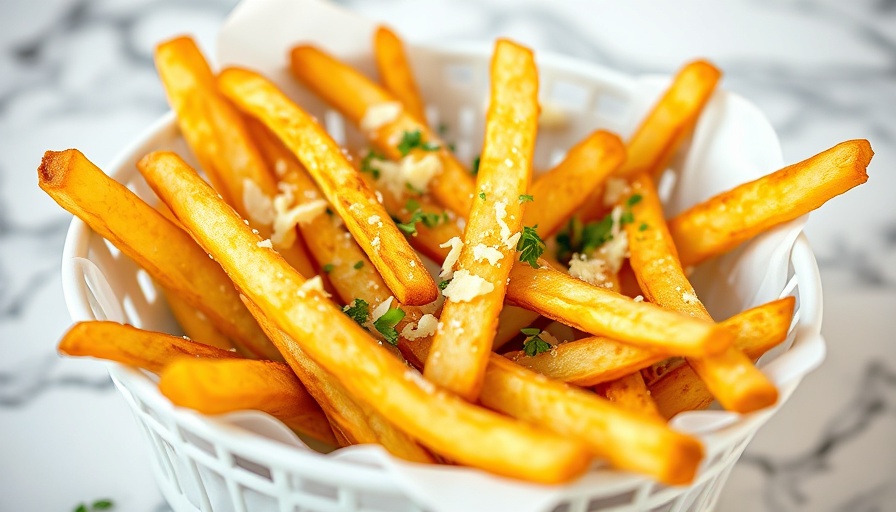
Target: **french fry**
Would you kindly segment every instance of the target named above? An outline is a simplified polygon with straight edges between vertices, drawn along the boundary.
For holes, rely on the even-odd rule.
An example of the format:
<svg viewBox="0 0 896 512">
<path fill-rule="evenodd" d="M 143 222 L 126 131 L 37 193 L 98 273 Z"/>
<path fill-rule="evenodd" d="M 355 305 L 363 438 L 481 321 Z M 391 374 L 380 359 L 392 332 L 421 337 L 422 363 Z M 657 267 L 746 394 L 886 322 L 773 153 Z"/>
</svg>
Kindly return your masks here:
<svg viewBox="0 0 896 512">
<path fill-rule="evenodd" d="M 236 353 L 207 345 L 181 337 L 162 333 L 142 330 L 132 326 L 108 321 L 77 322 L 63 337 L 59 344 L 58 350 L 65 355 L 79 357 L 91 357 L 109 360 L 145 369 L 157 374 L 167 365 L 179 358 L 231 359 L 241 357 Z"/>
<path fill-rule="evenodd" d="M 862 139 L 843 142 L 804 161 L 788 166 L 768 175 L 720 194 L 679 214 L 668 222 L 669 231 L 678 249 L 682 265 L 690 266 L 727 252 L 764 231 L 815 210 L 827 201 L 867 181 L 866 169 L 874 153 L 867 140 Z"/>
<path fill-rule="evenodd" d="M 511 283 L 507 290 L 507 299 L 509 303 L 529 310 L 589 333 L 664 352 L 669 355 L 680 354 L 704 355 L 724 350 L 732 341 L 731 335 L 723 329 L 706 320 L 690 318 L 646 302 L 636 302 L 629 298 L 603 288 L 590 285 L 565 273 L 545 266 L 535 269 L 527 265 L 514 265 L 510 275 Z"/>
<path fill-rule="evenodd" d="M 634 221 L 625 225 L 631 255 L 630 262 L 642 290 L 649 301 L 665 308 L 699 319 L 712 320 L 687 279 L 678 260 L 674 244 L 667 229 L 661 205 L 652 181 L 647 175 L 640 175 L 632 181 L 632 194 L 628 202 L 631 206 Z M 712 393 L 726 409 L 742 413 L 747 413 L 773 405 L 777 401 L 778 393 L 775 387 L 736 346 L 729 346 L 724 351 L 697 358 L 689 357 L 687 361 L 705 383 Z M 639 195 L 642 200 L 635 202 L 632 198 Z"/>
<path fill-rule="evenodd" d="M 273 176 L 255 146 L 239 113 L 218 91 L 211 69 L 193 40 L 188 37 L 179 37 L 160 44 L 155 50 L 155 63 L 172 107 L 176 112 L 181 132 L 215 187 L 235 210 L 266 238 L 271 238 L 274 215 L 270 202 L 278 192 Z M 281 243 L 275 237 L 272 241 L 284 258 L 302 274 L 309 277 L 315 275 L 314 266 L 299 242 Z"/>
<path fill-rule="evenodd" d="M 600 385 L 595 388 L 596 392 L 610 401 L 629 411 L 635 412 L 648 418 L 663 421 L 656 404 L 649 394 L 651 394 L 640 372 L 636 371 L 630 374 L 615 380 Z"/>
<path fill-rule="evenodd" d="M 584 387 L 588 387 L 615 380 L 640 369 L 646 368 L 667 358 L 667 354 L 626 344 L 608 338 L 591 337 L 556 345 L 551 351 L 528 357 L 523 351 L 510 352 L 505 356 L 520 365 L 554 379 Z M 735 346 L 749 354 L 761 347 L 773 346 L 786 336 L 793 307 L 793 296 L 747 310 L 720 323 L 735 338 Z"/>
<path fill-rule="evenodd" d="M 277 362 L 236 359 L 213 360 L 179 358 L 163 368 L 158 385 L 160 392 L 176 405 L 193 409 L 204 414 L 223 414 L 235 411 L 256 409 L 275 417 L 293 430 L 306 434 L 331 445 L 339 445 L 320 407 L 286 364 Z"/>
<path fill-rule="evenodd" d="M 183 301 L 177 294 L 163 290 L 164 296 L 175 319 L 182 328 L 188 337 L 201 343 L 225 350 L 232 349 L 233 345 L 228 338 L 219 332 L 208 318 L 202 312 Z"/>
<path fill-rule="evenodd" d="M 523 224 L 529 226 L 538 226 L 538 234 L 545 239 L 554 234 L 587 199 L 592 191 L 625 162 L 625 148 L 618 136 L 602 130 L 594 132 L 570 149 L 563 161 L 554 168 L 535 179 L 529 191 L 533 201 L 526 206 Z"/>
<path fill-rule="evenodd" d="M 471 208 L 453 281 L 443 290 L 446 300 L 440 320 L 444 326 L 434 336 L 432 350 L 423 372 L 427 379 L 471 401 L 475 401 L 479 393 L 497 325 L 497 319 L 503 305 L 508 276 L 516 258 L 517 240 L 522 227 L 524 195 L 529 185 L 537 128 L 538 100 L 538 79 L 532 51 L 506 40 L 498 40 L 494 52 L 491 67 L 491 99 L 486 121 L 485 138 L 477 182 L 479 198 Z M 464 290 L 464 286 L 480 288 L 471 293 Z M 477 253 L 480 249 L 493 252 L 484 256 Z"/>
<path fill-rule="evenodd" d="M 384 87 L 402 103 L 407 111 L 422 123 L 426 124 L 426 118 L 423 100 L 416 83 L 400 37 L 387 27 L 379 26 L 375 32 L 374 41 L 374 55 L 380 79 Z"/>
<path fill-rule="evenodd" d="M 332 106 L 356 126 L 360 128 L 362 120 L 371 108 L 398 101 L 395 97 L 362 74 L 319 49 L 312 46 L 302 45 L 293 49 L 291 53 L 291 71 L 298 80 Z M 365 133 L 374 145 L 390 159 L 397 160 L 404 156 L 397 147 L 405 132 L 410 133 L 417 132 L 421 133 L 421 142 L 435 144 L 440 147 L 436 152 L 441 161 L 441 173 L 433 178 L 429 190 L 439 203 L 464 217 L 468 214 L 475 191 L 475 181 L 425 123 L 403 109 L 395 119 Z M 421 149 L 410 152 L 410 156 L 420 156 Z"/>
<path fill-rule="evenodd" d="M 148 155 L 137 165 L 150 184 L 202 246 L 215 256 L 247 298 L 290 337 L 273 340 L 291 359 L 297 347 L 341 381 L 349 392 L 430 449 L 453 460 L 509 477 L 547 483 L 568 481 L 586 470 L 590 458 L 579 442 L 554 435 L 482 409 L 435 387 L 375 344 L 365 331 L 311 286 L 273 251 L 257 245 L 259 240 L 194 172 L 174 154 L 161 152 Z"/>
<path fill-rule="evenodd" d="M 412 305 L 428 304 L 438 298 L 438 289 L 419 258 L 389 218 L 388 214 L 336 144 L 314 120 L 286 97 L 272 84 L 261 76 L 246 70 L 231 68 L 222 72 L 219 78 L 219 85 L 226 96 L 235 102 L 241 109 L 263 121 L 294 153 L 313 177 L 326 197 L 394 294 L 401 302 Z"/>
<path fill-rule="evenodd" d="M 681 144 L 691 133 L 704 107 L 711 97 L 721 77 L 721 72 L 709 62 L 698 60 L 685 65 L 678 73 L 669 87 L 641 124 L 627 144 L 628 160 L 619 172 L 619 176 L 632 177 L 646 173 L 656 180 L 665 169 L 669 161 Z"/>
<path fill-rule="evenodd" d="M 239 294 L 226 274 L 193 240 L 187 233 L 144 202 L 124 186 L 114 181 L 76 150 L 68 150 L 60 152 L 46 152 L 38 170 L 39 186 L 61 206 L 84 221 L 97 233 L 108 240 L 150 274 L 159 285 L 175 294 L 208 317 L 219 331 L 230 339 L 245 355 L 274 360 L 283 359 L 239 300 Z"/>
<path fill-rule="evenodd" d="M 742 319 L 737 326 L 736 346 L 752 360 L 756 360 L 763 354 L 785 340 L 793 313 L 795 299 L 791 296 L 748 311 L 739 315 Z M 690 366 L 681 365 L 664 375 L 650 386 L 650 391 L 661 415 L 666 418 L 670 418 L 683 411 L 707 408 L 711 403 L 714 397 Z"/>
</svg>

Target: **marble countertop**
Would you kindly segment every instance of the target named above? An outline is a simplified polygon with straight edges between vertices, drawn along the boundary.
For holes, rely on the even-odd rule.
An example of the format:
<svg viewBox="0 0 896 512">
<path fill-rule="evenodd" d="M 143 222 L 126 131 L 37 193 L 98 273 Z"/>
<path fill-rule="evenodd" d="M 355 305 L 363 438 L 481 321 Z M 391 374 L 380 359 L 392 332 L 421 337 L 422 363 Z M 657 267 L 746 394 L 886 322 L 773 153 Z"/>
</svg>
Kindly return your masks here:
<svg viewBox="0 0 896 512">
<path fill-rule="evenodd" d="M 504 34 L 534 47 L 593 61 L 631 73 L 670 72 L 695 55 L 709 57 L 726 72 L 725 86 L 752 100 L 768 115 L 781 138 L 786 162 L 798 161 L 849 138 L 869 138 L 876 152 L 868 184 L 834 200 L 812 216 L 806 230 L 818 256 L 823 278 L 828 358 L 754 440 L 732 474 L 718 509 L 728 511 L 819 512 L 896 510 L 896 206 L 896 7 L 894 0 L 790 0 L 676 1 L 593 2 L 352 0 L 341 2 L 389 23 L 414 42 L 438 42 L 462 38 L 485 41 Z M 147 454 L 135 424 L 102 366 L 92 361 L 64 360 L 56 356 L 55 344 L 70 323 L 63 300 L 59 271 L 61 249 L 70 218 L 37 188 L 34 171 L 44 150 L 78 147 L 93 161 L 103 163 L 168 108 L 150 60 L 154 43 L 177 33 L 193 33 L 210 52 L 217 27 L 234 4 L 234 0 L 6 0 L 0 4 L 0 347 L 5 355 L 0 365 L 0 510 L 73 510 L 78 503 L 109 496 L 120 510 L 144 512 L 169 510 L 152 480 Z"/>
</svg>

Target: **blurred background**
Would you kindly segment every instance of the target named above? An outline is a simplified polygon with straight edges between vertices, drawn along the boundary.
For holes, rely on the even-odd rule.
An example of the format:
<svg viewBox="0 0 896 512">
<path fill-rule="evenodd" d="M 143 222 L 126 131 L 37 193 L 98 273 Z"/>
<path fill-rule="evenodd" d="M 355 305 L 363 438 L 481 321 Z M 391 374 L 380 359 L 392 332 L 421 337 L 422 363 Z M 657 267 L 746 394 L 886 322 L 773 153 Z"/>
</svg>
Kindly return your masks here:
<svg viewBox="0 0 896 512">
<path fill-rule="evenodd" d="M 812 214 L 807 231 L 821 266 L 825 295 L 825 325 L 829 348 L 827 363 L 807 379 L 786 407 L 761 431 L 733 473 L 718 509 L 728 511 L 896 511 L 896 315 L 896 1 L 738 0 L 727 1 L 478 1 L 344 0 L 339 2 L 391 25 L 412 43 L 432 43 L 461 40 L 491 42 L 495 36 L 509 36 L 538 50 L 560 53 L 634 74 L 674 72 L 683 62 L 696 57 L 708 57 L 726 72 L 723 86 L 748 98 L 766 113 L 780 136 L 786 163 L 802 160 L 845 139 L 868 138 L 877 153 L 869 169 L 870 181 Z M 121 511 L 168 511 L 154 485 L 139 432 L 101 365 L 86 361 L 61 361 L 55 354 L 55 343 L 70 323 L 59 280 L 59 261 L 69 217 L 36 187 L 35 169 L 44 150 L 77 147 L 97 164 L 104 164 L 168 108 L 152 65 L 152 49 L 158 41 L 183 32 L 195 35 L 207 53 L 213 55 L 215 31 L 236 2 L 232 0 L 3 0 L 0 4 L 0 351 L 0 510 L 72 510 L 79 502 L 111 496 Z"/>
</svg>

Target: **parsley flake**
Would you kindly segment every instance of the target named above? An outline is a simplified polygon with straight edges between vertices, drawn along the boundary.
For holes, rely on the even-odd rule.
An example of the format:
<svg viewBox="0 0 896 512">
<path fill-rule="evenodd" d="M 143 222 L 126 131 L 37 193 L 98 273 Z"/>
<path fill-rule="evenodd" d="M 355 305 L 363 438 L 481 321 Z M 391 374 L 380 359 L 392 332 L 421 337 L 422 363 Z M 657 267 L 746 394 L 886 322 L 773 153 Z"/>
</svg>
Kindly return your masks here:
<svg viewBox="0 0 896 512">
<path fill-rule="evenodd" d="M 643 198 L 644 197 L 640 194 L 634 194 L 628 198 L 626 202 L 626 204 L 629 208 L 639 203 Z"/>
<path fill-rule="evenodd" d="M 369 304 L 365 301 L 363 299 L 355 298 L 352 302 L 343 308 L 343 312 L 345 313 L 357 323 L 362 326 L 367 320 L 369 316 Z"/>
<path fill-rule="evenodd" d="M 643 221 L 639 227 L 639 231 L 646 231 L 649 227 L 647 223 L 644 222 Z"/>
<path fill-rule="evenodd" d="M 376 320 L 374 322 L 374 326 L 378 332 L 383 335 L 387 342 L 393 345 L 397 345 L 398 333 L 395 327 L 405 316 L 405 312 L 397 307 L 390 309 Z"/>
<path fill-rule="evenodd" d="M 522 194 L 519 196 L 519 200 L 521 204 L 527 202 L 533 202 L 535 198 L 531 195 L 526 194 Z"/>
<path fill-rule="evenodd" d="M 542 330 L 537 328 L 525 328 L 520 330 L 521 333 L 527 337 L 523 347 L 525 354 L 529 356 L 534 356 L 540 353 L 549 351 L 553 346 L 540 337 Z"/>
<path fill-rule="evenodd" d="M 419 130 L 408 131 L 404 131 L 401 139 L 397 146 L 397 148 L 402 156 L 406 156 L 414 149 L 420 148 L 424 151 L 437 151 L 441 147 L 437 144 L 423 141 L 423 137 L 421 131 Z"/>
<path fill-rule="evenodd" d="M 519 261 L 528 263 L 532 268 L 539 268 L 537 260 L 543 253 L 545 249 L 545 243 L 539 236 L 536 231 L 537 225 L 533 227 L 524 226 L 522 233 L 517 245 L 517 250 L 520 252 Z"/>
<path fill-rule="evenodd" d="M 354 264 L 353 267 L 354 269 L 358 270 L 362 268 L 364 264 L 362 260 L 360 260 Z"/>
<path fill-rule="evenodd" d="M 482 200 L 486 200 L 486 196 L 485 192 L 480 192 L 479 194 L 479 198 Z"/>
<path fill-rule="evenodd" d="M 451 280 L 452 279 L 447 279 L 449 280 L 443 280 L 438 283 L 438 289 L 444 291 L 446 287 L 450 284 Z"/>
<path fill-rule="evenodd" d="M 92 510 L 108 510 L 114 507 L 114 502 L 109 499 L 103 499 L 95 501 L 92 505 Z"/>
<path fill-rule="evenodd" d="M 416 223 L 421 221 L 427 228 L 432 228 L 437 226 L 441 222 L 447 223 L 449 219 L 446 211 L 442 213 L 426 212 L 422 210 L 420 205 L 415 199 L 409 199 L 406 203 L 404 209 L 412 214 L 406 223 L 396 223 L 397 227 L 406 233 L 413 236 L 417 234 Z"/>
<path fill-rule="evenodd" d="M 322 270 L 323 272 L 328 274 L 332 272 L 334 270 L 335 266 L 335 265 L 331 263 L 328 263 L 322 266 Z"/>
<path fill-rule="evenodd" d="M 380 170 L 374 165 L 374 161 L 383 161 L 387 158 L 382 154 L 373 150 L 369 150 L 362 160 L 360 168 L 361 172 L 370 173 L 374 179 L 379 179 L 380 175 Z"/>
<path fill-rule="evenodd" d="M 481 155 L 474 158 L 472 163 L 471 170 L 471 174 L 475 176 L 478 175 L 480 165 Z"/>
</svg>

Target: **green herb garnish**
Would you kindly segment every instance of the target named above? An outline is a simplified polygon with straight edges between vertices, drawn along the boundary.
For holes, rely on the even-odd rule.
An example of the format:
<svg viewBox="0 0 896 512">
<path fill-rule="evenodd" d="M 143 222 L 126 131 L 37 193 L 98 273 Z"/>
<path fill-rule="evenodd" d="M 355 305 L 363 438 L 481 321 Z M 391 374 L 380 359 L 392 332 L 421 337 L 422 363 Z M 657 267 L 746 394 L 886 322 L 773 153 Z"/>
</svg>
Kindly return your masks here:
<svg viewBox="0 0 896 512">
<path fill-rule="evenodd" d="M 83 503 L 79 504 L 74 510 L 74 512 L 90 512 L 106 510 L 110 510 L 115 506 L 114 502 L 110 499 L 102 499 L 94 501 L 90 506 Z"/>
<path fill-rule="evenodd" d="M 360 260 L 354 264 L 353 267 L 356 270 L 358 270 L 362 268 L 364 264 L 362 260 Z"/>
<path fill-rule="evenodd" d="M 352 302 L 343 308 L 343 312 L 359 324 L 363 326 L 366 322 L 369 316 L 369 304 L 365 301 L 363 299 L 355 298 Z"/>
<path fill-rule="evenodd" d="M 532 268 L 539 268 L 537 260 L 543 253 L 545 249 L 545 243 L 539 236 L 536 231 L 537 225 L 533 227 L 524 226 L 522 233 L 517 245 L 517 250 L 520 252 L 519 261 L 529 263 Z"/>
<path fill-rule="evenodd" d="M 639 231 L 643 231 L 642 232 L 648 229 L 649 227 L 647 223 L 644 222 L 643 221 L 639 227 Z"/>
<path fill-rule="evenodd" d="M 479 194 L 479 198 L 482 200 L 486 200 L 486 196 L 485 192 L 480 192 Z"/>
<path fill-rule="evenodd" d="M 519 196 L 519 200 L 521 204 L 527 202 L 533 202 L 535 198 L 531 195 L 526 194 L 522 194 Z"/>
<path fill-rule="evenodd" d="M 374 322 L 374 326 L 379 333 L 392 345 L 397 345 L 398 333 L 395 327 L 405 316 L 405 312 L 397 307 L 390 309 L 376 320 Z"/>
<path fill-rule="evenodd" d="M 402 138 L 398 144 L 397 148 L 402 156 L 406 156 L 414 149 L 418 148 L 427 151 L 436 151 L 440 149 L 439 145 L 429 142 L 424 142 L 421 131 L 419 130 L 407 131 L 403 132 Z"/>
<path fill-rule="evenodd" d="M 411 216 L 406 223 L 396 223 L 397 227 L 406 233 L 413 236 L 417 234 L 416 223 L 421 221 L 427 228 L 432 228 L 436 226 L 441 222 L 448 222 L 448 216 L 446 211 L 441 214 L 432 212 L 424 212 L 421 208 L 420 204 L 414 199 L 409 199 L 405 205 L 405 210 L 411 212 Z"/>
<path fill-rule="evenodd" d="M 439 290 L 444 291 L 446 287 L 450 284 L 451 280 L 452 279 L 446 279 L 448 280 L 443 280 L 438 283 L 438 286 Z"/>
<path fill-rule="evenodd" d="M 552 347 L 552 345 L 541 338 L 540 336 L 542 332 L 541 329 L 535 328 L 524 328 L 519 331 L 528 338 L 524 343 L 524 353 L 529 356 L 534 356 L 540 353 L 549 351 Z"/>
<path fill-rule="evenodd" d="M 639 203 L 643 198 L 644 197 L 640 194 L 634 194 L 628 198 L 626 202 L 627 207 L 631 207 Z"/>
<path fill-rule="evenodd" d="M 481 155 L 474 158 L 472 164 L 471 168 L 471 172 L 474 176 L 478 175 L 480 165 Z"/>
<path fill-rule="evenodd" d="M 323 272 L 328 274 L 334 270 L 335 266 L 335 265 L 331 263 L 328 263 L 322 266 L 322 270 Z"/>
<path fill-rule="evenodd" d="M 381 171 L 374 166 L 374 161 L 383 161 L 387 158 L 382 154 L 374 150 L 369 150 L 366 155 L 362 158 L 360 170 L 363 172 L 370 173 L 374 179 L 379 179 Z"/>
</svg>

